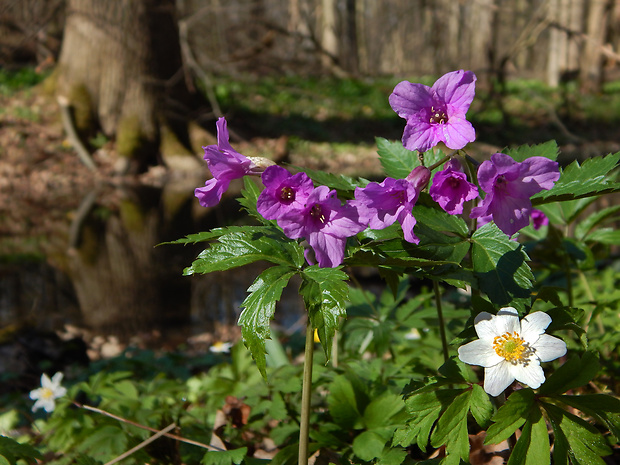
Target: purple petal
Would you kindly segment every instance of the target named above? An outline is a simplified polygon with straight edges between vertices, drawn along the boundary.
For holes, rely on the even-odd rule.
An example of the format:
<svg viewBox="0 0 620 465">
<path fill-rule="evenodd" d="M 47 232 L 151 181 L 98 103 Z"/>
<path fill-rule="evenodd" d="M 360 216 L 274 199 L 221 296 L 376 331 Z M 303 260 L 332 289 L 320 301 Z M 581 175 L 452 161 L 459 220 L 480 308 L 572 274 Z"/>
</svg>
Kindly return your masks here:
<svg viewBox="0 0 620 465">
<path fill-rule="evenodd" d="M 417 114 L 421 111 L 431 107 L 434 103 L 432 90 L 429 87 L 421 84 L 403 81 L 396 85 L 392 93 L 389 97 L 389 103 L 393 110 L 401 117 L 407 119 L 411 115 Z"/>
<path fill-rule="evenodd" d="M 475 87 L 476 77 L 474 73 L 470 71 L 460 70 L 448 73 L 438 79 L 432 87 L 442 101 L 451 106 L 458 109 L 465 115 L 475 95 Z"/>
<path fill-rule="evenodd" d="M 201 206 L 206 207 L 211 207 L 217 205 L 220 201 L 223 194 L 228 188 L 230 181 L 224 180 L 218 180 L 214 178 L 207 180 L 204 187 L 195 188 L 195 195 L 198 199 Z"/>
</svg>

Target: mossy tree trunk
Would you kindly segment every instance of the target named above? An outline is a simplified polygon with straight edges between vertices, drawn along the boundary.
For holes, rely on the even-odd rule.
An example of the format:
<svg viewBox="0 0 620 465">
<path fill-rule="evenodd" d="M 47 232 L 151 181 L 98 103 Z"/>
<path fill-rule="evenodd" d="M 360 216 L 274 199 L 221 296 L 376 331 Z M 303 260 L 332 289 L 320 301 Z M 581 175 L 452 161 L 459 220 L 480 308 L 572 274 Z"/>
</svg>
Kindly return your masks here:
<svg viewBox="0 0 620 465">
<path fill-rule="evenodd" d="M 163 131 L 170 132 L 183 146 L 188 147 L 187 122 L 174 117 L 174 113 L 186 115 L 188 107 L 193 101 L 183 79 L 181 52 L 175 16 L 175 0 L 68 0 L 66 22 L 58 69 L 58 94 L 68 99 L 73 108 L 77 129 L 85 134 L 96 126 L 108 137 L 116 138 L 118 152 L 127 161 L 123 164 L 126 171 L 137 172 L 144 170 L 147 165 L 158 163 Z M 183 106 L 167 106 L 172 101 Z"/>
</svg>

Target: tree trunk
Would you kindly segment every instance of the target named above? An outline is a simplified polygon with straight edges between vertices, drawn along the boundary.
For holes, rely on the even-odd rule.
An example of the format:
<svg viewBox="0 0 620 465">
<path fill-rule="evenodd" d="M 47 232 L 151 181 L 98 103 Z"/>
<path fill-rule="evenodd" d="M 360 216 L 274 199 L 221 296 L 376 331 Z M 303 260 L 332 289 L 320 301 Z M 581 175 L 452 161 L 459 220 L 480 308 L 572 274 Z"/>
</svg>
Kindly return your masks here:
<svg viewBox="0 0 620 465">
<path fill-rule="evenodd" d="M 189 93 L 181 76 L 182 61 L 175 15 L 175 0 L 116 0 L 112 2 L 104 0 L 68 0 L 67 16 L 58 70 L 58 95 L 68 99 L 74 110 L 75 125 L 82 134 L 89 134 L 98 126 L 107 137 L 116 137 L 117 148 L 126 172 L 139 172 L 159 160 L 162 135 L 176 137 L 176 147 L 189 146 L 186 121 L 172 117 L 169 108 L 164 108 L 164 103 L 174 100 L 186 104 L 190 103 Z"/>
<path fill-rule="evenodd" d="M 588 10 L 586 37 L 579 78 L 581 91 L 585 93 L 593 93 L 601 90 L 602 80 L 603 47 L 605 43 L 605 36 L 607 29 L 607 23 L 610 5 L 608 0 L 591 1 Z"/>
</svg>

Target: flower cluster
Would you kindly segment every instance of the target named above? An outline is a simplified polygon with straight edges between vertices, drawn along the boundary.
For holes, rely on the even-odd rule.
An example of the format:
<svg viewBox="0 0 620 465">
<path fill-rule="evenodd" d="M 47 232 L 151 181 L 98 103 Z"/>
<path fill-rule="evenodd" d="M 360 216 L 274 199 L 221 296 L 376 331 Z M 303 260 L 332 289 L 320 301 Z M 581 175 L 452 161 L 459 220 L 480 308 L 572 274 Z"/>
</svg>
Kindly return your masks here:
<svg viewBox="0 0 620 465">
<path fill-rule="evenodd" d="M 541 211 L 533 209 L 530 198 L 540 191 L 551 189 L 560 176 L 557 162 L 543 157 L 532 157 L 519 163 L 507 154 L 496 153 L 478 166 L 477 177 L 478 186 L 470 181 L 457 156 L 446 157 L 444 169 L 434 173 L 425 166 L 415 167 L 405 179 L 386 178 L 355 189 L 355 198 L 344 202 L 338 199 L 336 191 L 325 186 L 314 186 L 313 181 L 303 172 L 294 174 L 268 161 L 244 157 L 230 146 L 226 120 L 222 117 L 217 122 L 218 144 L 205 147 L 205 159 L 213 177 L 194 192 L 202 206 L 209 207 L 216 205 L 232 181 L 247 175 L 260 175 L 264 188 L 258 199 L 257 210 L 266 220 L 275 220 L 289 239 L 306 239 L 310 247 L 306 252 L 307 261 L 323 267 L 334 267 L 343 263 L 347 239 L 368 228 L 383 229 L 397 222 L 401 225 L 404 240 L 418 245 L 419 239 L 414 232 L 416 220 L 412 212 L 422 190 L 429 186 L 429 195 L 446 212 L 455 215 L 464 213 L 464 204 L 479 197 L 481 191 L 485 194 L 478 205 L 471 208 L 470 215 L 480 225 L 492 220 L 507 236 L 512 236 L 532 221 L 535 229 L 546 223 L 546 218 Z M 441 143 L 458 152 L 475 139 L 475 130 L 465 116 L 474 97 L 476 77 L 471 71 L 458 70 L 444 75 L 430 87 L 405 81 L 398 84 L 388 99 L 396 114 L 407 120 L 402 140 L 405 148 L 422 153 Z"/>
</svg>

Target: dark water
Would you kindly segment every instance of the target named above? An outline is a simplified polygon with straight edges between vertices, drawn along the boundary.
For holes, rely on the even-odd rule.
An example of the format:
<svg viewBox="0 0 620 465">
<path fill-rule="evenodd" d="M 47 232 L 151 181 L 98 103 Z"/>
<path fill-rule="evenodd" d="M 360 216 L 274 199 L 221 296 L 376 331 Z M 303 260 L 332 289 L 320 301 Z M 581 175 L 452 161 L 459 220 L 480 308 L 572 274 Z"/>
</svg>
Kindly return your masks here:
<svg viewBox="0 0 620 465">
<path fill-rule="evenodd" d="M 237 203 L 232 197 L 224 200 L 218 207 L 208 210 L 199 206 L 193 195 L 193 188 L 135 186 L 99 187 L 83 194 L 78 207 L 60 217 L 67 219 L 55 224 L 49 237 L 39 238 L 36 246 L 32 247 L 32 237 L 13 238 L 13 244 L 28 244 L 27 253 L 20 251 L 20 246 L 0 252 L 0 344 L 17 328 L 26 327 L 41 331 L 62 331 L 69 325 L 86 329 L 95 334 L 114 335 L 125 341 L 141 336 L 158 335 L 158 343 L 165 344 L 174 335 L 176 343 L 197 334 L 215 332 L 219 329 L 235 325 L 248 287 L 266 264 L 260 264 L 202 276 L 182 276 L 183 268 L 188 266 L 204 246 L 156 245 L 220 225 L 246 222 Z M 277 311 L 277 324 L 292 330 L 303 313 L 294 288 L 286 291 Z"/>
</svg>

